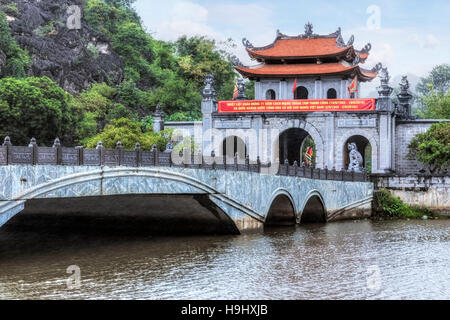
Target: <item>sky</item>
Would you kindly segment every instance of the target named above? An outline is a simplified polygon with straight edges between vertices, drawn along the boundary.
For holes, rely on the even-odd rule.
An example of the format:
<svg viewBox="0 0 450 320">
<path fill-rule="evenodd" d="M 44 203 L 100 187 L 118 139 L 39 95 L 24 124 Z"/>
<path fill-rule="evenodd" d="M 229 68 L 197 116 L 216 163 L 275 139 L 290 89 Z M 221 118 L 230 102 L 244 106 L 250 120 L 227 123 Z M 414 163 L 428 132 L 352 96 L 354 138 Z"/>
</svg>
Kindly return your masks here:
<svg viewBox="0 0 450 320">
<path fill-rule="evenodd" d="M 277 29 L 288 35 L 304 34 L 304 25 L 310 21 L 314 27 L 314 33 L 331 34 L 341 27 L 344 40 L 347 42 L 351 35 L 355 36 L 354 47 L 361 50 L 368 42 L 372 44 L 371 56 L 362 67 L 369 69 L 379 62 L 388 67 L 392 80 L 391 86 L 396 86 L 402 75 L 407 75 L 414 87 L 419 78 L 427 75 L 436 64 L 450 63 L 450 0 L 432 0 L 424 1 L 410 0 L 358 1 L 348 0 L 344 1 L 266 0 L 251 1 L 171 0 L 137 0 L 135 6 L 147 29 L 155 39 L 166 40 L 174 40 L 183 35 L 193 36 L 202 35 L 222 42 L 230 38 L 234 40 L 236 48 L 231 50 L 247 65 L 257 64 L 250 60 L 242 43 L 242 38 L 247 38 L 254 46 L 263 46 L 272 43 L 275 38 Z M 362 85 L 362 96 L 372 96 L 380 81 L 376 79 L 371 83 Z"/>
</svg>

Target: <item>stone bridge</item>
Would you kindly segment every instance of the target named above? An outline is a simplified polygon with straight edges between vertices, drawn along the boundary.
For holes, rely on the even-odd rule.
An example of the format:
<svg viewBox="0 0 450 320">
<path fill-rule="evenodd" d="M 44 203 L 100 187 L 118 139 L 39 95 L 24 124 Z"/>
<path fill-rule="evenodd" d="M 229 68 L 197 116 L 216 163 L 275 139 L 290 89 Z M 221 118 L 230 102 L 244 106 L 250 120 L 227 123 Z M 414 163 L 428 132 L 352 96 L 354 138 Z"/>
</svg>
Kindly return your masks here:
<svg viewBox="0 0 450 320">
<path fill-rule="evenodd" d="M 141 216 L 149 216 L 160 222 L 177 225 L 189 224 L 214 232 L 238 233 L 260 229 L 267 225 L 291 225 L 308 222 L 323 222 L 348 218 L 370 217 L 373 191 L 373 184 L 369 182 L 365 173 L 346 172 L 285 165 L 279 165 L 278 174 L 265 174 L 263 170 L 269 166 L 258 163 L 252 164 L 247 160 L 239 165 L 235 157 L 233 164 L 220 163 L 217 159 L 201 157 L 190 164 L 173 164 L 170 153 L 157 151 L 142 151 L 138 148 L 133 151 L 99 149 L 95 150 L 68 149 L 57 146 L 53 148 L 41 148 L 32 144 L 28 147 L 0 146 L 0 157 L 3 161 L 0 166 L 0 228 L 17 214 L 35 213 L 65 215 Z"/>
</svg>

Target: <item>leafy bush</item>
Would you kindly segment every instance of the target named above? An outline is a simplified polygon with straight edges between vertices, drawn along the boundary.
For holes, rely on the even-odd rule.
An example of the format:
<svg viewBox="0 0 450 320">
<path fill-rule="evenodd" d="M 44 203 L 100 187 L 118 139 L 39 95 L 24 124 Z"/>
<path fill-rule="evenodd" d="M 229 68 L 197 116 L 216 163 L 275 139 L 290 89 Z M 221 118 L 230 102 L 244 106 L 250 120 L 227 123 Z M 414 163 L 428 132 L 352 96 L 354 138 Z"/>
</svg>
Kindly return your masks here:
<svg viewBox="0 0 450 320">
<path fill-rule="evenodd" d="M 118 141 L 120 141 L 125 149 L 132 150 L 135 148 L 136 143 L 140 143 L 142 150 L 151 150 L 153 145 L 157 145 L 158 149 L 164 151 L 171 138 L 172 130 L 168 129 L 158 133 L 152 132 L 148 132 L 144 133 L 141 128 L 141 123 L 139 122 L 124 118 L 116 120 L 112 120 L 110 124 L 106 125 L 104 131 L 90 138 L 86 139 L 81 143 L 87 148 L 95 148 L 100 140 L 102 142 L 104 147 L 111 149 L 115 148 Z"/>
<path fill-rule="evenodd" d="M 410 150 L 408 157 L 414 159 L 414 158 L 430 167 L 430 171 L 432 172 L 450 165 L 450 122 L 441 122 L 443 123 L 433 124 L 428 131 L 422 134 L 418 134 L 411 142 L 408 146 Z"/>
<path fill-rule="evenodd" d="M 403 218 L 420 218 L 424 216 L 424 215 L 432 217 L 438 216 L 426 208 L 411 207 L 403 202 L 400 198 L 392 196 L 390 192 L 385 189 L 383 189 L 375 194 L 375 198 L 377 209 L 377 213 L 378 217 Z"/>
<path fill-rule="evenodd" d="M 73 130 L 73 115 L 70 103 L 71 96 L 62 89 L 55 83 L 47 77 L 37 78 L 31 77 L 24 79 L 4 78 L 0 80 L 0 120 L 1 126 L 0 133 L 9 135 L 15 145 L 27 145 L 32 137 L 37 137 L 39 143 L 46 144 L 51 144 L 57 136 L 65 141 L 69 141 Z"/>
</svg>

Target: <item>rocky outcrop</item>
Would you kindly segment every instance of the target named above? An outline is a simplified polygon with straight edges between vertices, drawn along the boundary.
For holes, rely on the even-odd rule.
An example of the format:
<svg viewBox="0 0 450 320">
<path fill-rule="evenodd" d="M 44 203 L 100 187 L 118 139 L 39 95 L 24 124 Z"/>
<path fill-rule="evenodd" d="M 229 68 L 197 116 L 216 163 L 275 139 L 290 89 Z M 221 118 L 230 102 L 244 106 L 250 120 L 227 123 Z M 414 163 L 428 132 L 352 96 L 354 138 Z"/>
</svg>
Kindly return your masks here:
<svg viewBox="0 0 450 320">
<path fill-rule="evenodd" d="M 32 63 L 29 72 L 29 76 L 48 76 L 70 93 L 75 94 L 87 88 L 94 82 L 107 82 L 111 84 L 121 83 L 123 76 L 123 63 L 119 55 L 114 52 L 109 45 L 110 40 L 100 33 L 88 27 L 86 23 L 81 18 L 81 25 L 79 29 L 68 28 L 68 21 L 74 12 L 67 11 L 69 7 L 75 5 L 82 9 L 84 0 L 15 0 L 5 5 L 3 1 L 0 7 L 6 14 L 14 37 L 19 45 L 28 51 L 32 59 Z M 3 58 L 0 53 L 0 65 Z"/>
</svg>

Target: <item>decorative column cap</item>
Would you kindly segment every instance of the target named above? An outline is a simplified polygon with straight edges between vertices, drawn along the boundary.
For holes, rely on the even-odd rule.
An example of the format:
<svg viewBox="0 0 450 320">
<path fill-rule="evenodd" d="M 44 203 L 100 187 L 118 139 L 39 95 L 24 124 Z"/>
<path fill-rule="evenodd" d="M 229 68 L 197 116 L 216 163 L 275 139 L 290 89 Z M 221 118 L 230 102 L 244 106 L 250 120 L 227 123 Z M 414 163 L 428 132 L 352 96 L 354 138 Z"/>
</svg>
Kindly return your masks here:
<svg viewBox="0 0 450 320">
<path fill-rule="evenodd" d="M 215 101 L 216 99 L 217 94 L 214 88 L 215 81 L 213 76 L 212 73 L 207 73 L 206 77 L 204 82 L 205 86 L 202 93 L 203 97 L 203 100 L 208 101 L 212 100 Z"/>
<path fill-rule="evenodd" d="M 12 144 L 9 136 L 6 136 L 4 140 L 3 146 L 12 146 Z"/>
<path fill-rule="evenodd" d="M 61 147 L 60 139 L 58 138 L 57 137 L 54 141 L 53 148 L 57 148 Z"/>
<path fill-rule="evenodd" d="M 393 88 L 389 86 L 390 76 L 387 68 L 381 68 L 381 69 L 379 77 L 381 78 L 381 86 L 377 88 L 380 97 L 388 97 L 392 94 Z"/>
<path fill-rule="evenodd" d="M 37 140 L 34 138 L 32 138 L 30 142 L 29 147 L 33 147 L 37 145 Z"/>
<path fill-rule="evenodd" d="M 98 141 L 98 143 L 96 149 L 103 149 L 104 148 L 103 145 L 102 141 Z"/>
<path fill-rule="evenodd" d="M 236 99 L 237 100 L 247 100 L 247 98 L 245 92 L 245 85 L 242 78 L 239 78 L 237 83 L 238 91 L 238 95 Z"/>
<path fill-rule="evenodd" d="M 163 106 L 162 104 L 158 104 L 156 107 L 154 114 L 153 113 L 154 117 L 157 117 L 162 118 L 166 115 L 165 114 L 163 111 Z"/>
</svg>

